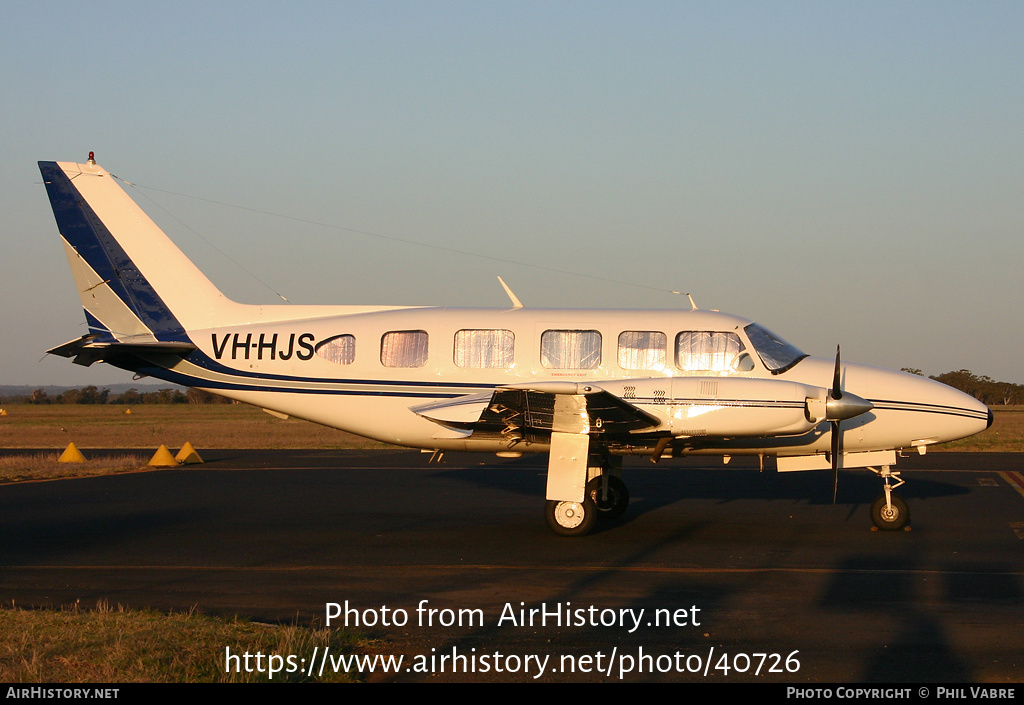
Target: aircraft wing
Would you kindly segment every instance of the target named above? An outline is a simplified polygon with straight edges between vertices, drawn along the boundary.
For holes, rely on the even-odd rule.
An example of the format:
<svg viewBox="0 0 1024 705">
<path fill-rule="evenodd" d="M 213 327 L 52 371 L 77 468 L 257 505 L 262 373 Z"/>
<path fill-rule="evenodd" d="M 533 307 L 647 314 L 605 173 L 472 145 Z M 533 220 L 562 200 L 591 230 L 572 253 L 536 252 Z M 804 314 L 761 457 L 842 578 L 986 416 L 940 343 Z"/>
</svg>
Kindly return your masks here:
<svg viewBox="0 0 1024 705">
<path fill-rule="evenodd" d="M 550 433 L 623 435 L 658 426 L 660 421 L 646 412 L 598 386 L 564 382 L 553 382 L 499 387 L 492 392 L 464 396 L 411 408 L 415 413 L 448 428 L 472 432 L 473 438 L 504 438 L 510 440 L 546 441 Z"/>
</svg>

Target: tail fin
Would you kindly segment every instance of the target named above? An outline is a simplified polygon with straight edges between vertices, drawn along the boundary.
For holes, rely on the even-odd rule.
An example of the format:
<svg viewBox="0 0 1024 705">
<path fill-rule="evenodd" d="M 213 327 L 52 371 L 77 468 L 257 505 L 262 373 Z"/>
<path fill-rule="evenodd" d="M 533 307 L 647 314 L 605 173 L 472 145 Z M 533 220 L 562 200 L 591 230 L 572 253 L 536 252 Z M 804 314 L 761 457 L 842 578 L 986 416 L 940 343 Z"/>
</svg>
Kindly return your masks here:
<svg viewBox="0 0 1024 705">
<path fill-rule="evenodd" d="M 222 320 L 224 311 L 238 305 L 225 297 L 167 237 L 124 191 L 111 175 L 91 160 L 85 164 L 43 162 L 39 165 L 85 312 L 92 340 L 102 343 L 150 344 L 160 342 L 188 342 L 186 330 L 212 327 Z"/>
</svg>

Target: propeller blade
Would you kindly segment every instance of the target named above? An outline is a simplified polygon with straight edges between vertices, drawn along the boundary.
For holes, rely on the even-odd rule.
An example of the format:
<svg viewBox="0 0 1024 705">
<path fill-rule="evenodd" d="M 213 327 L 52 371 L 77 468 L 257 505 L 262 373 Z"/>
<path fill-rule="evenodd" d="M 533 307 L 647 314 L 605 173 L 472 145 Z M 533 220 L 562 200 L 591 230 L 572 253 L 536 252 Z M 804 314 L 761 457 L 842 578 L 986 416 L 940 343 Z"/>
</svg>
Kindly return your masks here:
<svg viewBox="0 0 1024 705">
<path fill-rule="evenodd" d="M 839 456 L 841 440 L 841 429 L 840 425 L 843 415 L 852 412 L 846 408 L 840 409 L 836 408 L 832 415 L 831 426 L 831 463 L 833 471 L 833 502 L 834 506 L 837 500 L 838 480 Z M 842 399 L 843 395 L 841 384 L 841 361 L 840 346 L 837 344 L 837 349 L 832 388 L 830 395 L 830 401 L 837 402 Z M 840 407 L 840 404 L 833 404 L 833 407 Z M 864 401 L 858 397 L 857 401 Z M 860 405 L 855 405 L 858 410 Z"/>
<path fill-rule="evenodd" d="M 832 389 L 831 394 L 832 398 L 837 400 L 842 398 L 841 377 L 840 345 L 837 345 L 837 349 Z"/>
<path fill-rule="evenodd" d="M 833 491 L 833 504 L 836 504 L 837 496 L 838 480 L 839 457 L 841 436 L 840 421 L 836 420 L 831 422 L 831 462 L 834 476 Z"/>
</svg>

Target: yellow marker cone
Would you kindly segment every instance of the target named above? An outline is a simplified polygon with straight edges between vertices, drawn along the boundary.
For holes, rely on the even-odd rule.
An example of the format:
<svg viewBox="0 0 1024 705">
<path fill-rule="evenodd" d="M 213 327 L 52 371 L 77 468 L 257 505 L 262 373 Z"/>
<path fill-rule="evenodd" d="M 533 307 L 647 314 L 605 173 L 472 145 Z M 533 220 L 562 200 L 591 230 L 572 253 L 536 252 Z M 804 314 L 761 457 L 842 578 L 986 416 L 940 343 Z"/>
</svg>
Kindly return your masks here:
<svg viewBox="0 0 1024 705">
<path fill-rule="evenodd" d="M 126 414 L 130 414 L 132 413 L 130 408 L 127 408 L 124 413 Z"/>
<path fill-rule="evenodd" d="M 176 461 L 183 464 L 191 464 L 202 463 L 204 462 L 199 455 L 190 442 L 186 442 L 175 457 Z"/>
<path fill-rule="evenodd" d="M 8 414 L 8 412 L 6 410 L 2 409 L 0 409 L 0 416 L 7 416 Z"/>
<path fill-rule="evenodd" d="M 157 450 L 154 455 L 148 463 L 149 466 L 156 467 L 175 467 L 179 464 L 171 454 L 166 445 L 161 445 Z"/>
<path fill-rule="evenodd" d="M 66 463 L 87 462 L 87 460 L 81 452 L 80 452 L 72 441 L 67 447 L 61 456 L 59 457 L 58 462 Z"/>
</svg>

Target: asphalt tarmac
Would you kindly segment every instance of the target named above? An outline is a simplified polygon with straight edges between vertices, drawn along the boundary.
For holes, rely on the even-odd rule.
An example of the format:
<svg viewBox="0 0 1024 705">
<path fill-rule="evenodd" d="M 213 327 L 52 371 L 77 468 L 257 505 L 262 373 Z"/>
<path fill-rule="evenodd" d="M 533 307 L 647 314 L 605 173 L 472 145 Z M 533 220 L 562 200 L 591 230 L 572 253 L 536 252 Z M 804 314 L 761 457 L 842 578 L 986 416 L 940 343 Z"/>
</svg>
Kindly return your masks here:
<svg viewBox="0 0 1024 705">
<path fill-rule="evenodd" d="M 626 459 L 624 475 L 632 499 L 625 516 L 581 539 L 553 535 L 543 521 L 544 455 L 515 459 L 449 454 L 438 465 L 416 451 L 202 451 L 204 465 L 107 477 L 0 486 L 0 600 L 23 607 L 95 602 L 244 616 L 261 621 L 346 624 L 376 638 L 374 654 L 404 659 L 397 673 L 380 660 L 363 670 L 370 681 L 391 681 L 991 683 L 1024 682 L 1024 493 L 1024 454 L 932 454 L 899 461 L 907 484 L 897 491 L 911 507 L 910 531 L 873 532 L 868 511 L 882 482 L 867 471 L 842 471 L 837 504 L 833 505 L 831 473 L 762 473 L 750 461 Z"/>
</svg>

